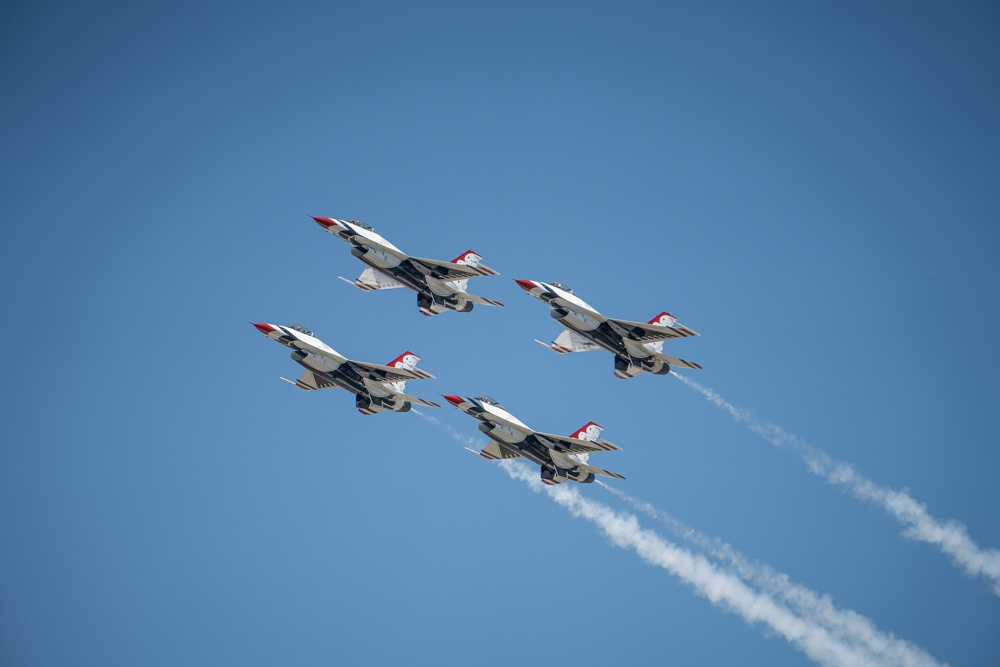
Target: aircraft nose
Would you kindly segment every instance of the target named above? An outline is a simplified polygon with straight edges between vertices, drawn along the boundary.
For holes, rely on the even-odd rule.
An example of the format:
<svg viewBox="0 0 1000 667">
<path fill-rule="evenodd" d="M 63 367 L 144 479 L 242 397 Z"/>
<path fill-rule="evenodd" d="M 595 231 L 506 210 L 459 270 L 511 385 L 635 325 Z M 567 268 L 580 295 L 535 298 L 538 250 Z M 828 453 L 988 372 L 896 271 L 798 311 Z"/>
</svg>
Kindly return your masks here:
<svg viewBox="0 0 1000 667">
<path fill-rule="evenodd" d="M 256 328 L 264 335 L 269 335 L 271 332 L 276 331 L 276 328 L 269 324 L 265 323 L 250 323 Z"/>
<path fill-rule="evenodd" d="M 461 397 L 454 395 L 442 395 L 446 400 L 454 406 L 457 407 L 464 401 Z"/>
<path fill-rule="evenodd" d="M 515 279 L 518 285 L 524 290 L 529 292 L 539 286 L 534 282 L 529 280 L 519 279 Z"/>
<path fill-rule="evenodd" d="M 330 218 L 312 216 L 315 221 L 321 226 L 328 230 L 332 227 L 338 226 L 338 222 Z"/>
</svg>

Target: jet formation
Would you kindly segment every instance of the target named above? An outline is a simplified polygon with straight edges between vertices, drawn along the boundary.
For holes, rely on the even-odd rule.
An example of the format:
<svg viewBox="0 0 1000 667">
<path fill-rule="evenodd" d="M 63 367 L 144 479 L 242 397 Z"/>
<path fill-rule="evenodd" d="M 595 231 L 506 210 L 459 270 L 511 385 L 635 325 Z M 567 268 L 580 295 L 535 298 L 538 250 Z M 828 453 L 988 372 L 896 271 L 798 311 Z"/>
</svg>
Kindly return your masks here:
<svg viewBox="0 0 1000 667">
<path fill-rule="evenodd" d="M 614 356 L 614 375 L 626 380 L 644 373 L 666 375 L 672 366 L 700 370 L 699 364 L 663 354 L 663 341 L 699 335 L 664 311 L 646 323 L 606 317 L 575 294 L 566 284 L 517 279 L 517 284 L 530 295 L 548 305 L 551 317 L 566 327 L 552 343 L 536 342 L 560 354 L 603 349 Z M 419 312 L 429 317 L 449 311 L 468 312 L 476 305 L 504 306 L 498 301 L 468 293 L 468 279 L 498 274 L 482 263 L 482 257 L 470 249 L 449 262 L 408 256 L 364 222 L 312 216 L 321 227 L 351 245 L 351 253 L 367 266 L 356 280 L 340 279 L 365 291 L 406 288 L 416 292 Z M 265 336 L 291 349 L 291 358 L 305 370 L 296 381 L 279 378 L 306 391 L 343 388 L 354 395 L 358 411 L 368 416 L 382 411 L 407 412 L 415 405 L 440 407 L 437 403 L 404 393 L 406 382 L 434 377 L 416 367 L 419 357 L 408 350 L 385 365 L 348 360 L 304 326 L 251 323 Z M 591 421 L 567 437 L 532 430 L 489 396 L 465 397 L 444 394 L 446 401 L 477 420 L 479 430 L 491 439 L 481 451 L 469 450 L 490 461 L 524 458 L 539 465 L 542 482 L 552 485 L 565 482 L 592 483 L 598 475 L 624 480 L 623 475 L 589 465 L 589 454 L 621 449 L 600 438 L 602 427 Z"/>
</svg>

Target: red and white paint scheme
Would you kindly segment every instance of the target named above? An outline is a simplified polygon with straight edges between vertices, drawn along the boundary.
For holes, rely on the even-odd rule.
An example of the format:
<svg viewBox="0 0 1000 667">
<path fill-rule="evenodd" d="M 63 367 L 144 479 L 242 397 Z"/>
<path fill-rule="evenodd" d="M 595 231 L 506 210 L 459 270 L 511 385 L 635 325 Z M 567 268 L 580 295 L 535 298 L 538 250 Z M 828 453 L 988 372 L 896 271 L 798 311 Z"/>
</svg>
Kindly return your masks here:
<svg viewBox="0 0 1000 667">
<path fill-rule="evenodd" d="M 351 253 L 367 265 L 357 280 L 340 279 L 365 291 L 392 289 L 404 287 L 417 293 L 418 309 L 422 314 L 430 316 L 451 310 L 461 312 L 471 311 L 475 303 L 493 306 L 504 306 L 500 302 L 468 293 L 466 289 L 468 279 L 498 274 L 481 263 L 482 257 L 470 249 L 449 262 L 409 256 L 384 238 L 365 222 L 358 220 L 341 220 L 313 216 L 314 220 L 327 231 L 351 244 Z"/>
<path fill-rule="evenodd" d="M 702 369 L 699 364 L 663 354 L 662 349 L 664 340 L 694 336 L 699 334 L 677 322 L 676 318 L 664 311 L 645 323 L 608 318 L 580 298 L 566 284 L 514 279 L 522 289 L 551 308 L 550 315 L 566 327 L 552 343 L 536 342 L 560 354 L 603 349 L 615 355 L 615 376 L 626 379 L 645 373 L 669 374 L 671 365 L 691 369 Z"/>
<path fill-rule="evenodd" d="M 279 378 L 304 390 L 315 390 L 343 388 L 356 395 L 356 406 L 362 414 L 369 415 L 384 411 L 407 412 L 415 404 L 431 407 L 441 407 L 436 403 L 403 393 L 407 380 L 429 379 L 433 376 L 415 367 L 420 358 L 408 350 L 384 366 L 349 360 L 315 336 L 311 331 L 300 325 L 279 325 L 264 323 L 252 323 L 255 328 L 263 334 L 291 349 L 291 358 L 306 370 L 296 381 Z"/>
<path fill-rule="evenodd" d="M 478 429 L 492 439 L 482 451 L 468 450 L 490 460 L 525 458 L 540 465 L 541 482 L 551 485 L 571 480 L 581 483 L 592 483 L 597 474 L 624 480 L 623 475 L 587 465 L 589 454 L 594 452 L 620 450 L 617 446 L 600 438 L 602 427 L 593 422 L 589 422 L 568 436 L 561 436 L 533 430 L 507 411 L 495 400 L 487 396 L 465 398 L 455 395 L 444 395 L 445 399 L 455 407 L 480 421 Z"/>
</svg>

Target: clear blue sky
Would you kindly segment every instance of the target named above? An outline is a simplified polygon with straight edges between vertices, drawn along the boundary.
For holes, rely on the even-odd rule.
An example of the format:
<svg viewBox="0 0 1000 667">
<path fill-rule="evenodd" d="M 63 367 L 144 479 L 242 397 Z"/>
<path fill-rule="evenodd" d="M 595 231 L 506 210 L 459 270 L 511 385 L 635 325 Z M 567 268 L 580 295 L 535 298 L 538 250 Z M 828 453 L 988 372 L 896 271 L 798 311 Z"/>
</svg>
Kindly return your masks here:
<svg viewBox="0 0 1000 667">
<path fill-rule="evenodd" d="M 685 582 L 612 545 L 595 527 L 462 450 L 461 444 L 415 414 L 360 416 L 343 392 L 300 392 L 276 379 L 297 373 L 285 350 L 263 338 L 248 322 L 303 323 L 346 356 L 383 364 L 409 348 L 436 378 L 407 386 L 414 394 L 490 394 L 538 430 L 567 433 L 594 419 L 623 450 L 592 459 L 629 477 L 616 486 L 734 547 L 954 665 L 1000 665 L 1000 599 L 932 546 L 905 539 L 890 516 L 810 474 L 797 456 L 766 443 L 674 377 L 614 378 L 608 354 L 555 355 L 530 342 L 555 338 L 560 327 L 510 279 L 561 280 L 608 315 L 642 321 L 666 308 L 702 336 L 669 343 L 667 351 L 705 366 L 687 375 L 892 489 L 908 489 L 935 517 L 961 522 L 982 549 L 1000 547 L 998 287 L 1000 283 L 1000 12 L 986 3 L 381 3 L 13 3 L 0 10 L 2 288 L 6 315 L 0 489 L 0 662 L 6 665 L 543 664 L 813 665 L 791 644 L 696 595 Z M 362 217 L 407 253 L 447 260 L 472 247 L 503 276 L 473 281 L 472 290 L 508 305 L 425 319 L 410 292 L 361 293 L 335 279 L 357 276 L 363 266 L 307 216 Z M 433 416 L 472 438 L 480 438 L 472 421 L 446 405 Z M 623 501 L 595 485 L 580 489 L 591 500 L 626 511 Z"/>
</svg>

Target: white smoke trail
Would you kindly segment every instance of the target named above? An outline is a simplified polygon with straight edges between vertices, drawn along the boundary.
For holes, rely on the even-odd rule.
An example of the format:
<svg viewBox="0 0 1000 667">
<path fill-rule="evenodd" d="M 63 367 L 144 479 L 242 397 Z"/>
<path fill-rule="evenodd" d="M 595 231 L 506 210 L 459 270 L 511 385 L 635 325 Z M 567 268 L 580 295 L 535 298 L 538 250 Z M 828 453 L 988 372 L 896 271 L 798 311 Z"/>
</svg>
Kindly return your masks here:
<svg viewBox="0 0 1000 667">
<path fill-rule="evenodd" d="M 449 425 L 428 414 L 425 413 L 415 408 L 411 408 L 411 412 L 416 414 L 425 420 L 443 429 L 454 439 L 470 447 L 476 447 L 482 445 L 481 441 L 464 435 Z"/>
<path fill-rule="evenodd" d="M 828 629 L 832 636 L 869 653 L 872 659 L 882 664 L 904 665 L 912 667 L 940 665 L 940 663 L 916 645 L 879 630 L 868 618 L 851 610 L 837 608 L 830 598 L 792 581 L 786 574 L 777 572 L 765 564 L 749 559 L 723 540 L 702 534 L 649 503 L 637 499 L 598 480 L 598 484 L 644 513 L 663 522 L 672 532 L 720 561 L 727 563 L 739 577 L 780 599 L 801 616 Z"/>
<path fill-rule="evenodd" d="M 643 559 L 676 575 L 691 585 L 697 593 L 716 605 L 736 613 L 749 623 L 761 622 L 771 628 L 812 659 L 823 665 L 871 665 L 928 666 L 941 664 L 914 647 L 914 652 L 879 650 L 879 638 L 865 638 L 860 629 L 852 635 L 817 614 L 804 618 L 770 596 L 756 591 L 737 577 L 722 571 L 702 556 L 680 548 L 651 531 L 640 528 L 635 516 L 616 513 L 606 506 L 582 497 L 577 490 L 566 485 L 553 487 L 542 484 L 539 475 L 522 464 L 509 461 L 501 461 L 497 464 L 513 479 L 524 482 L 535 492 L 545 491 L 553 500 L 574 514 L 596 524 L 617 547 L 634 550 Z M 683 525 L 647 503 L 642 503 L 604 485 L 644 511 L 664 520 L 674 529 L 693 538 L 692 543 L 713 553 L 712 540 Z M 415 413 L 448 433 L 455 440 L 466 445 L 481 446 L 481 442 L 462 434 L 436 418 L 414 409 Z M 875 635 L 882 634 L 872 626 Z"/>
<path fill-rule="evenodd" d="M 994 594 L 1000 596 L 1000 549 L 982 549 L 970 538 L 966 526 L 954 520 L 942 521 L 930 515 L 926 507 L 904 491 L 895 490 L 877 484 L 857 472 L 851 464 L 835 460 L 818 448 L 772 423 L 759 419 L 746 410 L 737 409 L 715 391 L 671 370 L 673 375 L 717 406 L 728 412 L 735 421 L 742 423 L 750 430 L 775 446 L 793 451 L 800 456 L 811 472 L 825 479 L 828 483 L 845 487 L 856 499 L 877 504 L 906 527 L 903 533 L 905 537 L 935 545 L 951 557 L 971 576 L 983 576 L 991 581 Z"/>
<path fill-rule="evenodd" d="M 757 591 L 736 576 L 721 570 L 703 556 L 677 546 L 653 531 L 641 527 L 634 515 L 616 512 L 607 506 L 583 497 L 576 488 L 565 485 L 547 487 L 540 483 L 537 473 L 520 464 L 501 460 L 499 464 L 512 479 L 524 482 L 537 491 L 544 490 L 550 498 L 573 514 L 594 524 L 618 547 L 634 551 L 644 560 L 673 574 L 692 586 L 697 593 L 717 606 L 737 614 L 750 624 L 761 623 L 785 639 L 811 659 L 822 665 L 906 665 L 912 663 L 893 661 L 891 655 L 878 656 L 856 644 L 837 637 L 822 623 L 798 615 L 769 595 Z"/>
</svg>

